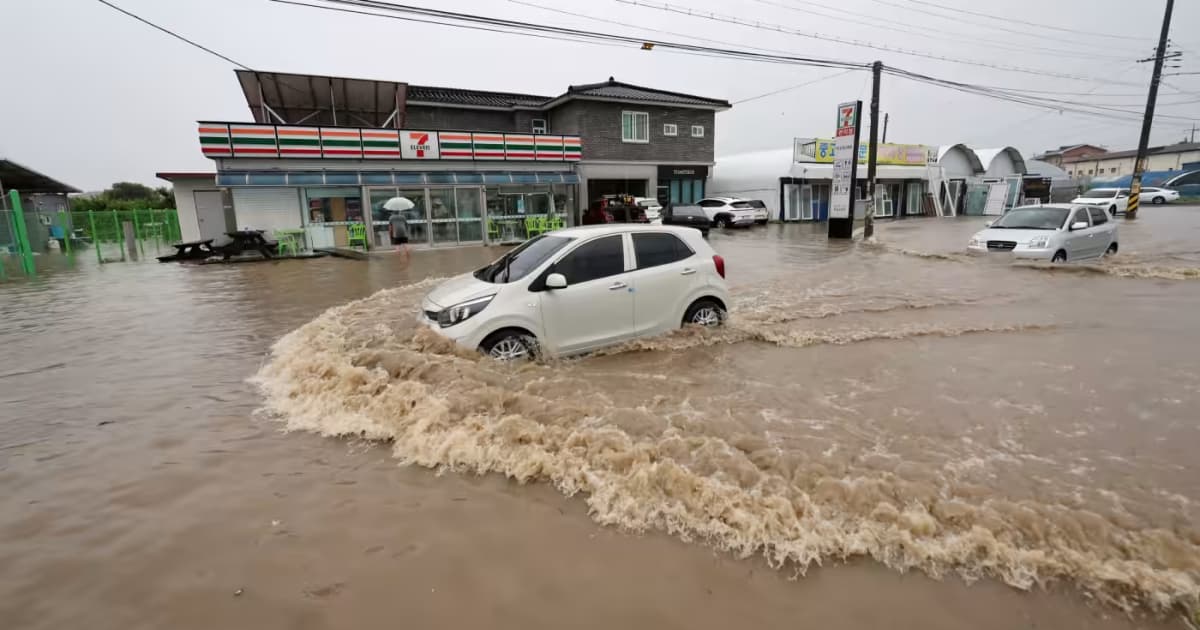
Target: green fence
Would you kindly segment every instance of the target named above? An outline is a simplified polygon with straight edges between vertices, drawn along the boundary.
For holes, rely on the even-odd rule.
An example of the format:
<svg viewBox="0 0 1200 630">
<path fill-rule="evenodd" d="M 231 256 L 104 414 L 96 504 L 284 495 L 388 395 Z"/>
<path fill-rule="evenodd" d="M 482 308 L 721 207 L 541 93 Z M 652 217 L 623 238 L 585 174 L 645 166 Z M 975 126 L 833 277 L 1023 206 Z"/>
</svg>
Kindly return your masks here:
<svg viewBox="0 0 1200 630">
<path fill-rule="evenodd" d="M 133 224 L 136 243 L 140 254 L 145 254 L 149 247 L 154 253 L 173 243 L 182 240 L 180 230 L 177 211 L 173 209 L 145 209 L 141 210 L 70 212 L 70 219 L 74 236 L 85 244 L 90 244 L 96 251 L 97 260 L 103 262 L 125 261 L 127 247 L 122 225 L 127 221 Z"/>
<path fill-rule="evenodd" d="M 152 209 L 93 211 L 29 212 L 22 209 L 18 191 L 11 191 L 3 200 L 8 203 L 0 206 L 0 281 L 11 277 L 14 272 L 35 275 L 34 254 L 57 243 L 63 253 L 70 256 L 88 247 L 94 248 L 97 261 L 101 263 L 125 261 L 129 245 L 126 241 L 123 226 L 128 221 L 134 228 L 134 246 L 142 258 L 170 248 L 171 244 L 182 240 L 177 211 L 173 209 Z M 34 229 L 46 230 L 33 234 L 37 239 L 30 239 L 31 224 Z"/>
</svg>

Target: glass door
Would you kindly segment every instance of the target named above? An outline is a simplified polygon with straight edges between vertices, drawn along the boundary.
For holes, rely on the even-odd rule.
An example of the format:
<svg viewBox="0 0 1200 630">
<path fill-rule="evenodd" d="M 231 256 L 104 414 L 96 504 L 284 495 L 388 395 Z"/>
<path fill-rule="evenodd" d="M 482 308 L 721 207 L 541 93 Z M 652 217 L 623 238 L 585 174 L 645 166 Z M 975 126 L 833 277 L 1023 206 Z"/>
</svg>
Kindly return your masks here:
<svg viewBox="0 0 1200 630">
<path fill-rule="evenodd" d="M 802 185 L 800 188 L 800 200 L 799 207 L 801 220 L 812 220 L 814 217 L 814 205 L 813 190 L 811 185 Z"/>
<path fill-rule="evenodd" d="M 906 215 L 919 215 L 923 214 L 922 201 L 922 184 L 918 182 L 912 182 L 907 185 L 907 200 L 905 212 Z"/>
<path fill-rule="evenodd" d="M 429 215 L 431 237 L 431 244 L 435 246 L 444 245 L 458 245 L 458 230 L 454 189 L 429 189 Z"/>
<path fill-rule="evenodd" d="M 371 209 L 373 243 L 380 247 L 391 245 L 391 218 L 398 214 L 404 218 L 409 236 L 409 244 L 424 245 L 429 243 L 429 224 L 426 208 L 428 207 L 425 189 L 372 188 L 367 191 Z"/>
<path fill-rule="evenodd" d="M 454 190 L 458 223 L 458 237 L 459 243 L 477 244 L 483 242 L 482 203 L 482 190 L 477 187 L 461 187 Z"/>
</svg>

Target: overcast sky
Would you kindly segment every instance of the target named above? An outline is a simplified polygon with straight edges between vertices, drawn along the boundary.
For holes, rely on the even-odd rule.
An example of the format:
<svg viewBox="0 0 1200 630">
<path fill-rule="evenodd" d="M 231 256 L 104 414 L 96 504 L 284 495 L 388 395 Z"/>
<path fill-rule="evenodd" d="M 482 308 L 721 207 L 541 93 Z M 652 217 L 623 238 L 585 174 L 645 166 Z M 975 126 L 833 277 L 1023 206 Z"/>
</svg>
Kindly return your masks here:
<svg viewBox="0 0 1200 630">
<path fill-rule="evenodd" d="M 1087 80 L 1058 79 L 942 61 L 716 21 L 613 0 L 410 0 L 412 4 L 540 23 L 671 40 L 703 41 L 717 47 L 758 47 L 809 56 L 885 64 L 953 80 L 1020 89 L 1078 93 L 1048 97 L 1141 111 L 1152 67 L 1133 60 L 1152 55 L 1166 0 L 1009 0 L 1001 4 L 959 0 L 671 0 L 670 5 L 738 17 L 822 37 L 833 37 L 965 60 L 1074 75 Z M 5 87 L 0 102 L 0 154 L 87 191 L 124 179 L 159 185 L 157 171 L 211 170 L 214 164 L 200 155 L 195 120 L 251 120 L 230 64 L 120 14 L 94 0 L 2 0 L 5 31 L 0 41 Z M 111 0 L 115 3 L 256 69 L 393 80 L 420 84 L 557 95 L 568 86 L 614 78 L 621 81 L 735 101 L 834 74 L 834 70 L 699 57 L 665 51 L 578 44 L 336 13 L 257 0 Z M 1124 122 L 1039 110 L 885 76 L 881 108 L 891 114 L 888 141 L 928 144 L 966 143 L 977 148 L 1012 144 L 1027 155 L 1062 144 L 1097 143 L 1116 149 L 1135 148 L 1141 121 Z M 838 101 L 869 98 L 869 72 L 856 72 L 743 104 L 717 116 L 717 156 L 756 149 L 789 147 L 794 136 L 830 136 Z M 1160 114 L 1200 117 L 1200 75 L 1170 77 L 1160 96 Z M 1182 72 L 1200 70 L 1200 33 L 1183 26 L 1200 24 L 1200 1 L 1185 0 L 1176 4 L 1174 40 L 1184 52 Z M 1153 130 L 1154 144 L 1183 139 L 1193 122 L 1159 118 Z M 937 4 L 1073 30 L 1142 38 L 1135 40 L 1091 36 L 939 9 Z M 550 6 L 629 26 L 564 15 L 528 5 Z M 634 0 L 661 8 L 664 0 Z M 1140 18 L 1130 19 L 1132 6 L 1139 6 Z"/>
</svg>

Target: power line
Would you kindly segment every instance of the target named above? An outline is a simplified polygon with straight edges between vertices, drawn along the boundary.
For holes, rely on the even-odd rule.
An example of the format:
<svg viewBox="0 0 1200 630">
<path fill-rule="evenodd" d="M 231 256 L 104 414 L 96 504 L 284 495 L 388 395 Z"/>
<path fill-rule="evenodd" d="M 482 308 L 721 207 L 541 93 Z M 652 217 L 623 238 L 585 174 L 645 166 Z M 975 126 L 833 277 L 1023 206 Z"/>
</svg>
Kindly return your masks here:
<svg viewBox="0 0 1200 630">
<path fill-rule="evenodd" d="M 638 6 L 725 23 L 734 24 L 751 28 L 788 34 L 808 38 L 906 55 L 946 62 L 1049 77 L 1093 82 L 1101 79 L 1015 66 L 1007 66 L 966 59 L 948 57 L 915 50 L 903 49 L 854 40 L 849 40 L 842 38 L 769 24 L 745 20 L 736 17 L 709 12 L 698 11 L 665 3 L 654 3 L 643 0 L 615 0 L 624 4 Z"/>
<path fill-rule="evenodd" d="M 824 9 L 826 6 L 804 0 L 790 0 L 790 4 L 772 0 L 752 0 L 761 4 L 777 7 L 806 15 L 813 15 L 836 20 L 840 22 L 855 24 L 888 31 L 908 33 L 931 40 L 959 42 L 1018 52 L 1041 51 L 1063 56 L 1094 60 L 1100 58 L 1116 60 L 1124 60 L 1125 56 L 1115 56 L 1077 49 L 1072 50 L 1031 45 L 1016 46 L 998 40 L 979 37 L 962 37 L 941 33 L 935 34 L 925 27 L 888 18 L 883 18 L 842 8 L 836 9 L 837 13 L 831 14 L 810 8 L 802 9 L 793 5 L 797 4 Z M 846 15 L 883 23 L 877 24 L 847 19 Z"/>
<path fill-rule="evenodd" d="M 831 59 L 769 54 L 704 46 L 661 40 L 650 40 L 629 36 L 538 24 L 396 4 L 374 0 L 326 0 L 328 4 L 350 5 L 394 12 L 400 15 L 374 13 L 335 6 L 310 4 L 293 0 L 271 0 L 272 2 L 414 22 L 431 23 L 448 27 L 499 32 L 507 34 L 548 38 L 546 34 L 566 36 L 579 43 L 606 43 L 620 42 L 641 47 L 672 49 L 688 54 L 763 62 L 859 70 L 866 69 L 866 64 Z M 1097 106 L 1093 107 L 1056 99 L 1038 98 L 1000 90 L 938 78 L 887 66 L 886 71 L 896 76 L 949 89 L 1040 108 L 1120 120 L 1141 114 L 1134 111 Z M 451 20 L 446 23 L 422 18 L 429 16 Z M 1184 117 L 1171 117 L 1186 120 L 1192 120 Z M 412 14 L 423 16 L 415 19 Z"/>
<path fill-rule="evenodd" d="M 905 0 L 909 3 L 930 6 L 946 11 L 950 11 L 1018 24 L 1056 31 L 1095 37 L 1103 37 L 1144 42 L 1148 38 L 1086 31 L 1026 21 L 1006 16 L 1000 16 L 951 7 L 924 0 Z M 895 5 L 889 2 L 879 2 L 883 4 Z M 942 17 L 935 13 L 929 14 Z M 949 20 L 958 18 L 945 18 Z"/>
<path fill-rule="evenodd" d="M 166 34 L 234 65 L 247 70 L 251 70 L 250 67 L 216 51 L 189 39 L 171 30 L 150 21 L 124 9 L 106 0 L 96 0 L 100 3 L 110 8 Z"/>
<path fill-rule="evenodd" d="M 849 73 L 855 71 L 854 69 L 844 70 L 844 71 L 825 76 L 798 84 L 730 102 L 735 105 L 748 102 L 789 91 L 841 76 Z"/>
</svg>

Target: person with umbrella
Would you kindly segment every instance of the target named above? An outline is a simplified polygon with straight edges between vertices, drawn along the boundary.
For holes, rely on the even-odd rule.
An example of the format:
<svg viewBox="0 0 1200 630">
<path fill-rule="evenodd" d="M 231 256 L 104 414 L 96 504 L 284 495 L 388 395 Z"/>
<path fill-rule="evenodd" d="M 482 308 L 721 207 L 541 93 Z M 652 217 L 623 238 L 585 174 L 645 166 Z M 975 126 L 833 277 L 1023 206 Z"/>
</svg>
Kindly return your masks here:
<svg viewBox="0 0 1200 630">
<path fill-rule="evenodd" d="M 415 204 L 407 198 L 398 196 L 388 200 L 383 204 L 383 209 L 393 212 L 389 219 L 391 241 L 397 252 L 402 252 L 406 262 L 410 257 L 410 252 L 408 247 L 409 237 L 407 222 L 404 213 L 414 208 Z"/>
</svg>

